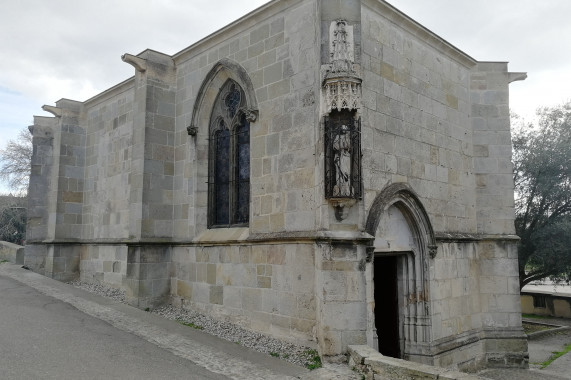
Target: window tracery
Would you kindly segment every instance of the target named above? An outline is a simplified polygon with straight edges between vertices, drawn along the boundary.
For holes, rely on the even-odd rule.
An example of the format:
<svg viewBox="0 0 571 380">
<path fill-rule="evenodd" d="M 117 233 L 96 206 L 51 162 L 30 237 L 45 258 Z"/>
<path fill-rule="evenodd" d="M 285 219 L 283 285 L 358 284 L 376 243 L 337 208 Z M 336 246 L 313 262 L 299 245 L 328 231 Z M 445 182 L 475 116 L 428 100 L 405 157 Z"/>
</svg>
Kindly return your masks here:
<svg viewBox="0 0 571 380">
<path fill-rule="evenodd" d="M 215 101 L 210 120 L 209 179 L 209 202 L 208 225 L 211 228 L 248 225 L 249 217 L 250 181 L 250 122 L 246 108 L 244 93 L 240 86 L 232 80 L 228 80 L 221 89 Z"/>
</svg>

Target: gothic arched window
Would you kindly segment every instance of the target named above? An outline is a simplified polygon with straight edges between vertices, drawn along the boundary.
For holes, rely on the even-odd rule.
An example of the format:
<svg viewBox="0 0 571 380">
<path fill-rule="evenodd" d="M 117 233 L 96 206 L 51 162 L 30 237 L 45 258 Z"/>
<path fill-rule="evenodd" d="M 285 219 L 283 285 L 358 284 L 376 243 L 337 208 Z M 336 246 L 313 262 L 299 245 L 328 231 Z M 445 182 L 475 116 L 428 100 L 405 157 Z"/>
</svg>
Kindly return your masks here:
<svg viewBox="0 0 571 380">
<path fill-rule="evenodd" d="M 210 119 L 209 164 L 209 182 L 208 186 L 209 198 L 208 227 L 213 228 L 235 226 L 247 226 L 249 219 L 250 185 L 250 124 L 246 117 L 245 108 L 245 95 L 241 87 L 232 80 L 228 80 L 221 89 L 216 99 Z"/>
</svg>

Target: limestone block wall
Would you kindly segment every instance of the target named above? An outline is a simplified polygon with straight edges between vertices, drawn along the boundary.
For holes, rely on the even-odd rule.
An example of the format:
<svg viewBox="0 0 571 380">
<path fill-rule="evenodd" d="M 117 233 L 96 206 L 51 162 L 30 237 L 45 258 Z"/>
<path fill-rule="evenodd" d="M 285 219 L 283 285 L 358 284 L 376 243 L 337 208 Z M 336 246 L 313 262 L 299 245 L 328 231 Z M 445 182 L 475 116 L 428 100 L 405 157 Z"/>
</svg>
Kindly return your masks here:
<svg viewBox="0 0 571 380">
<path fill-rule="evenodd" d="M 439 342 L 463 333 L 478 331 L 482 328 L 480 297 L 480 267 L 477 242 L 444 242 L 439 247 L 437 256 L 430 264 L 429 270 L 431 283 L 430 290 L 430 296 L 432 308 L 432 334 L 434 342 Z"/>
<path fill-rule="evenodd" d="M 484 365 L 489 366 L 524 366 L 527 347 L 526 339 L 521 326 L 521 314 L 517 268 L 517 251 L 515 241 L 481 240 L 469 241 L 440 241 L 437 255 L 430 265 L 429 270 L 431 280 L 430 289 L 433 344 L 435 352 L 443 352 L 435 357 L 434 363 L 441 366 L 448 366 L 455 363 L 465 368 L 473 368 Z"/>
<path fill-rule="evenodd" d="M 482 365 L 483 361 L 482 353 L 483 347 L 480 338 L 482 323 L 480 288 L 481 283 L 478 247 L 478 241 L 444 241 L 439 244 L 437 256 L 430 263 L 429 271 L 430 275 L 430 304 L 431 310 L 433 349 L 436 354 L 433 364 L 444 367 L 456 364 L 465 369 L 473 369 Z"/>
<path fill-rule="evenodd" d="M 49 222 L 50 205 L 48 201 L 49 197 L 49 190 L 54 184 L 52 178 L 52 173 L 57 170 L 54 153 L 54 143 L 57 119 L 52 117 L 40 117 L 36 116 L 34 119 L 34 125 L 29 128 L 32 135 L 32 142 L 34 147 L 31 162 L 30 183 L 28 189 L 28 211 L 26 237 L 27 242 L 30 243 L 43 240 L 48 238 L 50 229 Z"/>
<path fill-rule="evenodd" d="M 527 340 L 521 325 L 521 307 L 517 258 L 517 240 L 509 240 L 484 240 L 480 247 L 480 264 L 481 284 L 480 288 L 484 339 L 485 358 L 489 366 L 518 366 L 526 363 L 527 347 Z"/>
<path fill-rule="evenodd" d="M 435 37 L 432 33 L 391 11 L 385 3 L 364 0 L 362 10 L 362 34 L 363 102 L 362 119 L 363 179 L 365 191 L 365 209 L 369 208 L 378 191 L 388 184 L 396 182 L 407 182 L 418 194 L 428 212 L 434 231 L 475 232 L 476 224 L 474 177 L 472 166 L 472 134 L 470 122 L 470 102 L 469 83 L 470 68 L 475 62 Z"/>
<path fill-rule="evenodd" d="M 483 241 L 479 248 L 481 283 L 480 289 L 483 317 L 482 323 L 485 328 L 519 328 L 521 324 L 519 278 L 517 262 L 517 248 L 516 241 L 506 241 L 502 242 L 490 241 Z"/>
<path fill-rule="evenodd" d="M 513 172 L 511 160 L 511 136 L 509 118 L 509 89 L 510 75 L 507 70 L 507 62 L 479 62 L 470 75 L 470 95 L 472 100 L 471 111 L 471 121 L 473 132 L 474 156 L 474 170 L 476 177 L 476 183 L 478 232 L 484 234 L 515 234 L 514 218 L 515 219 L 513 191 Z"/>
<path fill-rule="evenodd" d="M 133 108 L 134 96 L 133 81 L 131 80 L 105 96 L 101 96 L 86 103 L 85 117 L 86 129 L 85 172 L 83 203 L 83 239 L 124 239 L 129 237 L 129 217 L 131 176 L 132 151 L 134 122 L 133 124 L 134 112 Z"/>
<path fill-rule="evenodd" d="M 208 109 L 204 110 L 205 115 L 197 125 L 198 133 L 194 139 L 187 135 L 186 128 L 191 122 L 193 108 L 203 82 L 217 62 L 227 59 L 243 68 L 253 87 L 259 113 L 258 119 L 251 124 L 251 214 L 249 225 L 251 233 L 310 230 L 315 229 L 315 204 L 322 196 L 322 189 L 316 185 L 322 174 L 316 172 L 315 144 L 317 119 L 315 101 L 319 73 L 315 64 L 318 60 L 316 1 L 287 1 L 269 3 L 267 9 L 260 10 L 255 18 L 241 24 L 236 24 L 174 56 L 177 67 L 176 124 L 175 141 L 175 178 L 174 199 L 175 211 L 174 232 L 177 239 L 196 236 L 206 229 L 208 165 Z M 214 100 L 217 91 L 206 93 L 205 102 Z"/>
<path fill-rule="evenodd" d="M 45 260 L 44 274 L 49 277 L 62 281 L 69 281 L 77 279 L 79 276 L 80 256 L 80 252 L 75 245 L 61 244 L 51 244 L 46 247 L 47 253 Z"/>
<path fill-rule="evenodd" d="M 96 283 L 103 283 L 116 288 L 123 288 L 123 282 L 126 276 L 127 264 L 127 256 L 128 250 L 126 246 L 122 245 L 88 245 L 80 247 L 80 280 L 85 282 Z"/>
<path fill-rule="evenodd" d="M 201 310 L 221 319 L 227 319 L 250 329 L 306 344 L 313 339 L 316 321 L 314 245 L 305 243 L 251 244 L 245 243 L 214 246 L 173 247 L 173 274 L 170 285 L 171 297 L 175 304 L 190 308 Z"/>
<path fill-rule="evenodd" d="M 136 184 L 132 184 L 130 197 L 132 218 L 130 235 L 143 238 L 172 238 L 173 224 L 174 143 L 175 109 L 175 99 L 176 87 L 174 63 L 170 56 L 150 50 L 146 50 L 138 58 L 144 60 L 144 71 L 136 70 L 136 84 L 135 106 L 136 114 L 134 122 L 135 128 L 134 132 L 133 171 Z"/>
<path fill-rule="evenodd" d="M 161 305 L 168 301 L 170 288 L 170 283 L 173 275 L 172 252 L 172 248 L 167 245 L 155 245 L 135 244 L 128 246 L 127 253 L 126 272 L 123 284 L 126 291 L 126 301 L 133 306 L 138 307 L 142 309 L 151 308 Z"/>
<path fill-rule="evenodd" d="M 28 209 L 26 237 L 27 244 L 24 263 L 35 271 L 44 274 L 45 270 L 45 259 L 47 255 L 47 247 L 39 243 L 53 236 L 54 231 L 53 220 L 50 215 L 56 206 L 50 200 L 54 194 L 52 189 L 57 183 L 54 173 L 57 173 L 57 156 L 54 152 L 59 152 L 59 144 L 57 144 L 57 119 L 53 117 L 41 117 L 35 116 L 34 125 L 29 127 L 34 147 L 31 162 L 30 181 L 28 191 Z"/>
<path fill-rule="evenodd" d="M 315 296 L 317 300 L 317 338 L 320 348 L 320 354 L 328 356 L 336 356 L 346 351 L 348 346 L 352 344 L 367 344 L 367 317 L 366 288 L 365 265 L 365 246 L 342 241 L 334 242 L 321 243 L 317 245 L 315 275 L 316 287 Z"/>
<path fill-rule="evenodd" d="M 57 177 L 57 192 L 55 196 L 56 202 L 54 239 L 76 240 L 80 239 L 82 231 L 82 209 L 84 185 L 85 145 L 85 126 L 81 123 L 82 111 L 82 103 L 66 99 L 62 99 L 56 102 L 56 108 L 59 114 L 58 118 L 59 124 L 59 155 Z"/>
</svg>

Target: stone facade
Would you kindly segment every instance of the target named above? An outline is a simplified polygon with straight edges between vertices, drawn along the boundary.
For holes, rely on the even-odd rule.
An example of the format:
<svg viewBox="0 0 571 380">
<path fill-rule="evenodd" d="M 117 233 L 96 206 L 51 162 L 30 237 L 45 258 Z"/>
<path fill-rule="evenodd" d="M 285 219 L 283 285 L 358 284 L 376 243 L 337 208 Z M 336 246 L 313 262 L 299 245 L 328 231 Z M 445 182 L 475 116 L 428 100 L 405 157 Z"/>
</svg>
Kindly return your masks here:
<svg viewBox="0 0 571 380">
<path fill-rule="evenodd" d="M 478 62 L 382 1 L 275 0 L 171 57 L 149 49 L 136 56 L 125 54 L 121 59 L 134 67 L 135 76 L 84 102 L 63 99 L 43 108 L 55 117 L 36 117 L 32 128 L 34 148 L 29 194 L 29 219 L 25 264 L 37 271 L 61 280 L 100 281 L 126 290 L 128 302 L 143 309 L 167 302 L 199 310 L 261 332 L 317 347 L 322 356 L 341 359 L 350 345 L 369 345 L 388 355 L 429 364 L 470 368 L 489 365 L 527 366 L 527 343 L 521 325 L 517 264 L 507 84 L 526 75 L 508 72 L 506 62 Z M 248 130 L 249 140 L 238 144 L 237 132 L 224 135 L 228 120 Z M 245 169 L 247 186 L 224 188 L 227 174 L 233 184 Z M 230 172 L 217 168 L 227 162 L 218 151 L 230 143 Z M 221 102 L 228 115 L 215 120 L 215 102 Z M 247 210 L 247 221 L 232 219 L 236 209 Z M 232 96 L 220 93 L 222 88 L 238 88 Z M 232 210 L 227 223 L 225 209 Z"/>
</svg>

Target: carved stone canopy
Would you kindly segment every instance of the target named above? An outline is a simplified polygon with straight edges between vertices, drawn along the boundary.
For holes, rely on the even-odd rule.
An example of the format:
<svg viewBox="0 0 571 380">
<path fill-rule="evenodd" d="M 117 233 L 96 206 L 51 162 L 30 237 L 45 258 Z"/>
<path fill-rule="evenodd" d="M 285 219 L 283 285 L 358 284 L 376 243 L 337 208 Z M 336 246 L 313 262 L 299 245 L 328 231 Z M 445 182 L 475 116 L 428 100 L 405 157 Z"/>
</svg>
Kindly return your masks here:
<svg viewBox="0 0 571 380">
<path fill-rule="evenodd" d="M 325 113 L 330 113 L 335 110 L 339 111 L 344 110 L 359 110 L 361 107 L 361 79 L 356 71 L 354 45 L 353 26 L 349 25 L 346 20 L 340 19 L 332 22 L 330 26 L 329 41 L 329 47 L 330 63 L 324 67 L 323 84 L 322 84 Z"/>
<path fill-rule="evenodd" d="M 336 78 L 326 78 L 323 85 L 325 101 L 325 112 L 329 113 L 334 110 L 340 111 L 344 109 L 351 110 L 359 110 L 361 107 L 361 81 L 359 78 L 351 77 L 338 77 Z"/>
</svg>

